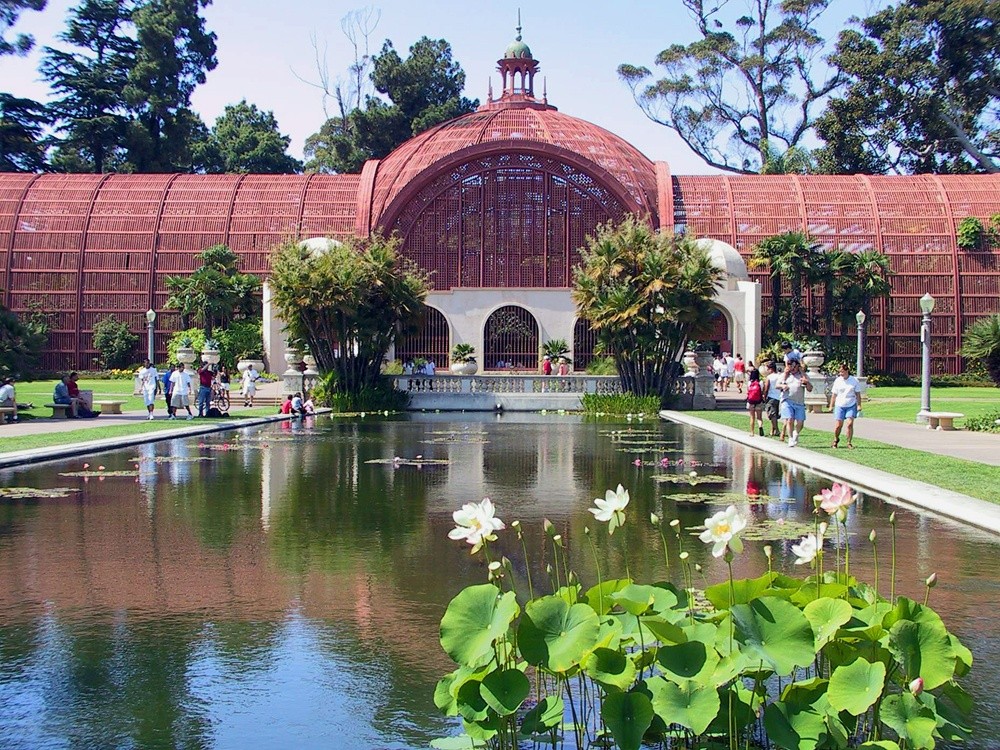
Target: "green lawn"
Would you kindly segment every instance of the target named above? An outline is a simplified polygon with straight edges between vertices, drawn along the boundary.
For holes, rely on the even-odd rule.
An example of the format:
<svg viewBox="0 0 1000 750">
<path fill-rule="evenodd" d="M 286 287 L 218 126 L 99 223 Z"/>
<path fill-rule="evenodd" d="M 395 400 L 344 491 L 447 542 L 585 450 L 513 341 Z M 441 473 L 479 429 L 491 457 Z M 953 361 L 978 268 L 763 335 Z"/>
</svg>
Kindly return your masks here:
<svg viewBox="0 0 1000 750">
<path fill-rule="evenodd" d="M 80 390 L 93 390 L 95 400 L 126 400 L 122 406 L 123 410 L 144 410 L 144 402 L 142 396 L 132 396 L 133 380 L 83 380 L 79 381 Z M 54 380 L 20 381 L 15 384 L 18 403 L 33 403 L 36 408 L 22 413 L 40 417 L 51 416 L 51 411 L 41 405 L 52 402 L 54 387 L 58 381 Z M 162 400 L 156 405 L 162 408 Z"/>
<path fill-rule="evenodd" d="M 913 423 L 921 404 L 921 391 L 919 387 L 908 386 L 904 387 L 887 386 L 870 388 L 867 395 L 872 399 L 863 404 L 865 417 Z M 968 417 L 977 417 L 1000 407 L 1000 388 L 980 387 L 962 387 L 958 388 L 931 388 L 931 408 L 936 411 L 948 411 L 961 413 Z M 964 426 L 964 418 L 955 422 L 956 426 Z"/>
<path fill-rule="evenodd" d="M 855 437 L 856 450 L 831 449 L 829 432 L 809 429 L 808 424 L 800 437 L 799 445 L 813 451 L 829 454 L 864 466 L 915 479 L 991 502 L 1000 504 L 1000 487 L 997 480 L 998 472 L 997 467 L 979 463 L 891 445 Z M 692 414 L 697 417 L 745 431 L 748 424 L 748 418 L 743 412 L 707 411 Z M 864 408 L 866 416 L 870 416 L 867 403 Z M 985 389 L 955 389 L 960 390 L 989 390 Z"/>
</svg>

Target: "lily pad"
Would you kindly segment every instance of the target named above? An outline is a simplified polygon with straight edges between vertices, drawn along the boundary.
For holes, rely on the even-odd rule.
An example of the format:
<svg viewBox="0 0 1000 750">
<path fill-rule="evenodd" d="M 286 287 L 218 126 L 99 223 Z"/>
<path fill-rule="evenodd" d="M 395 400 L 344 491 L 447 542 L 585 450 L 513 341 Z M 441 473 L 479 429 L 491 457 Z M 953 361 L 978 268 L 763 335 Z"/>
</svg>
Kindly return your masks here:
<svg viewBox="0 0 1000 750">
<path fill-rule="evenodd" d="M 81 489 L 64 487 L 50 488 L 10 487 L 0 488 L 0 499 L 37 499 L 60 498 L 66 497 L 73 493 L 78 493 Z"/>
<path fill-rule="evenodd" d="M 135 457 L 129 460 L 133 463 L 154 463 L 158 464 L 173 463 L 185 463 L 194 462 L 215 461 L 215 457 L 205 456 L 185 457 L 163 456 L 154 456 L 150 457 Z"/>
<path fill-rule="evenodd" d="M 148 472 L 136 470 L 110 470 L 106 471 L 82 470 L 83 471 L 65 472 L 61 472 L 59 476 L 72 477 L 128 477 L 155 476 L 155 472 Z"/>
<path fill-rule="evenodd" d="M 430 459 L 422 458 L 406 459 L 397 457 L 386 459 L 374 459 L 365 461 L 364 464 L 385 464 L 397 466 L 416 466 L 420 467 L 424 466 L 443 465 L 447 465 L 451 463 L 448 459 Z"/>
<path fill-rule="evenodd" d="M 792 540 L 800 538 L 815 531 L 814 523 L 783 519 L 778 519 L 766 519 L 755 523 L 745 529 L 742 535 L 744 540 L 752 541 Z"/>
<path fill-rule="evenodd" d="M 650 477 L 654 482 L 663 483 L 686 484 L 694 485 L 714 483 L 714 484 L 731 482 L 731 478 L 720 475 L 710 474 L 698 474 L 693 477 L 687 474 L 661 474 Z"/>
</svg>

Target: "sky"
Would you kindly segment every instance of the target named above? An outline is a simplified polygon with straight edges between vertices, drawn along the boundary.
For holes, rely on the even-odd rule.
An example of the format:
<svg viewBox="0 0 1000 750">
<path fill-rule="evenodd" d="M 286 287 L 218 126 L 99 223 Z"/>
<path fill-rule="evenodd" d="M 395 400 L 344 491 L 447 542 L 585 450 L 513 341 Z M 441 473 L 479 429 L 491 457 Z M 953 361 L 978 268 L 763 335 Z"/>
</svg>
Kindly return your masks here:
<svg viewBox="0 0 1000 750">
<path fill-rule="evenodd" d="M 652 67 L 657 53 L 671 44 L 694 41 L 697 29 L 679 0 L 622 0 L 599 2 L 592 0 L 542 0 L 521 6 L 522 34 L 547 81 L 548 101 L 563 112 L 597 124 L 626 139 L 653 160 L 668 161 L 674 174 L 704 174 L 713 172 L 668 129 L 647 119 L 633 100 L 630 89 L 617 78 L 617 66 L 624 62 Z M 218 65 L 193 95 L 192 107 L 210 127 L 226 106 L 244 99 L 274 113 L 282 133 L 291 137 L 290 154 L 301 159 L 304 140 L 324 123 L 322 91 L 304 81 L 319 81 L 313 37 L 324 56 L 331 80 L 346 74 L 353 52 L 341 30 L 341 18 L 364 5 L 358 0 L 217 0 L 203 11 L 208 29 L 217 33 Z M 421 36 L 447 39 L 466 74 L 466 97 L 485 100 L 489 78 L 499 90 L 496 63 L 516 34 L 517 5 L 489 0 L 385 0 L 373 4 L 382 14 L 370 41 L 375 53 L 390 38 L 401 55 Z M 37 73 L 40 47 L 47 45 L 59 46 L 54 37 L 63 29 L 72 0 L 50 0 L 44 12 L 24 12 L 13 31 L 35 35 L 37 48 L 26 58 L 0 57 L 0 90 L 40 100 L 48 98 L 48 88 Z M 867 15 L 872 0 L 833 0 L 821 30 L 831 40 L 851 15 Z M 536 94 L 540 94 L 540 80 L 536 76 Z M 747 0 L 730 0 L 736 7 Z"/>
</svg>

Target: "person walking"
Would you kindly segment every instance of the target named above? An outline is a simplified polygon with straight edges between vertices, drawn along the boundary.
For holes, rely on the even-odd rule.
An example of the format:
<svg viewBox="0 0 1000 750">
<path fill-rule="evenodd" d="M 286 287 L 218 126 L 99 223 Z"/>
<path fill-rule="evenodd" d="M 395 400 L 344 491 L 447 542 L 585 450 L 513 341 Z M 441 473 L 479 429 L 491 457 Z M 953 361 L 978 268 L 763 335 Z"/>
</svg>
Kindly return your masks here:
<svg viewBox="0 0 1000 750">
<path fill-rule="evenodd" d="M 155 398 L 160 389 L 159 374 L 151 362 L 147 359 L 138 373 L 139 388 L 144 400 L 148 415 L 147 420 L 152 421 L 154 418 L 153 413 L 155 406 Z"/>
<path fill-rule="evenodd" d="M 162 391 L 164 395 L 169 419 L 174 417 L 174 410 L 171 401 L 173 382 L 171 378 L 176 368 L 174 364 L 168 364 L 162 377 Z"/>
<path fill-rule="evenodd" d="M 858 414 L 861 391 L 861 385 L 857 378 L 850 373 L 849 365 L 845 362 L 841 364 L 838 375 L 831 388 L 830 406 L 833 410 L 835 422 L 832 448 L 838 448 L 842 429 L 846 422 L 846 439 L 848 448 L 853 449 L 853 441 L 854 421 Z"/>
<path fill-rule="evenodd" d="M 769 362 L 762 365 L 763 370 L 762 379 L 762 386 L 765 396 L 764 412 L 771 425 L 770 437 L 784 437 L 778 429 L 778 424 L 780 413 L 780 404 L 781 392 L 777 386 L 780 375 L 774 362 Z"/>
<path fill-rule="evenodd" d="M 721 354 L 717 354 L 714 359 L 712 367 L 715 381 L 715 392 L 721 392 L 722 388 L 721 388 L 724 377 L 725 369 L 725 363 Z"/>
<path fill-rule="evenodd" d="M 252 408 L 254 405 L 254 399 L 256 392 L 256 385 L 259 375 L 254 368 L 253 364 L 249 364 L 242 377 L 241 391 L 244 397 L 244 406 Z"/>
<path fill-rule="evenodd" d="M 746 399 L 747 409 L 750 420 L 750 429 L 749 434 L 752 436 L 756 435 L 763 436 L 764 432 L 763 425 L 763 416 L 764 394 L 759 372 L 755 369 L 750 371 L 747 386 L 747 394 Z"/>
<path fill-rule="evenodd" d="M 194 417 L 190 405 L 190 396 L 192 392 L 192 376 L 190 372 L 186 371 L 184 363 L 179 363 L 176 370 L 171 374 L 170 379 L 172 384 L 171 393 L 171 404 L 174 413 L 168 419 L 175 419 L 177 410 L 182 407 L 187 411 L 187 419 L 191 421 Z"/>
<path fill-rule="evenodd" d="M 560 359 L 558 367 L 558 376 L 567 376 L 569 373 L 569 367 L 568 360 L 564 357 Z"/>
<path fill-rule="evenodd" d="M 813 386 L 808 377 L 801 369 L 801 361 L 797 359 L 791 359 L 786 366 L 785 371 L 779 380 L 778 387 L 782 394 L 780 405 L 781 416 L 785 420 L 787 431 L 789 435 L 788 443 L 789 447 L 796 447 L 806 418 L 805 401 L 805 393 L 813 391 Z"/>
<path fill-rule="evenodd" d="M 735 373 L 735 360 L 730 353 L 724 351 L 723 356 L 724 371 L 723 374 L 723 390 L 727 392 L 734 379 Z"/>
<path fill-rule="evenodd" d="M 739 394 L 742 394 L 743 390 L 743 385 L 746 380 L 746 364 L 738 352 L 733 363 L 733 377 Z"/>
<path fill-rule="evenodd" d="M 199 387 L 196 402 L 198 415 L 199 419 L 205 417 L 211 407 L 212 387 L 215 377 L 214 367 L 207 363 L 203 363 L 202 367 L 197 370 L 199 381 Z"/>
<path fill-rule="evenodd" d="M 542 371 L 543 375 L 548 376 L 552 375 L 553 368 L 551 359 L 550 355 L 544 355 L 543 360 L 542 367 Z"/>
</svg>

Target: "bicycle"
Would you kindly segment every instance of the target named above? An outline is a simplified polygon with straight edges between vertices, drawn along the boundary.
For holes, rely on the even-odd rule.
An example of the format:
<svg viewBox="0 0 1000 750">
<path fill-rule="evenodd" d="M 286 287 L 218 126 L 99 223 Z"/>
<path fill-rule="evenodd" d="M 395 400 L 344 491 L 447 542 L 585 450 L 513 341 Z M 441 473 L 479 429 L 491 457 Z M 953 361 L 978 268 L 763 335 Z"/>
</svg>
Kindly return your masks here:
<svg viewBox="0 0 1000 750">
<path fill-rule="evenodd" d="M 211 407 L 218 409 L 221 412 L 227 412 L 230 407 L 230 395 L 228 389 L 217 383 L 212 384 Z"/>
</svg>

